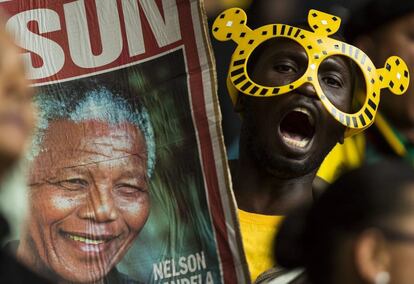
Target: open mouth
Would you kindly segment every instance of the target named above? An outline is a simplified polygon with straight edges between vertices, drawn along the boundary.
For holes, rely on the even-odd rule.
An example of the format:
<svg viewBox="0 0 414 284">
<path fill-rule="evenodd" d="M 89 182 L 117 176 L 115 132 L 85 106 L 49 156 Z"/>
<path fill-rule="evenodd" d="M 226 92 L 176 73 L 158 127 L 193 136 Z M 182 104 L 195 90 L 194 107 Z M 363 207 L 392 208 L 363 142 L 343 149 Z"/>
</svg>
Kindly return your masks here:
<svg viewBox="0 0 414 284">
<path fill-rule="evenodd" d="M 288 145 L 292 147 L 302 149 L 309 145 L 310 141 L 311 142 L 315 132 L 315 122 L 313 117 L 309 111 L 304 108 L 299 107 L 294 109 L 285 116 L 282 121 L 280 125 L 280 131 L 283 141 Z"/>
</svg>

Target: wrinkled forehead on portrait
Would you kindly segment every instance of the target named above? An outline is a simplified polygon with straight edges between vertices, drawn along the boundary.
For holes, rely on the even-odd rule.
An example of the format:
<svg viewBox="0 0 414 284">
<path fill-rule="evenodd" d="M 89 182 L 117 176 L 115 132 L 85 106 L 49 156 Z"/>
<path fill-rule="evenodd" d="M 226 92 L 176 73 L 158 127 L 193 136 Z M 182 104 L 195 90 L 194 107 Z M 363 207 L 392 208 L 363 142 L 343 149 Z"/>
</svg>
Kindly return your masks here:
<svg viewBox="0 0 414 284">
<path fill-rule="evenodd" d="M 78 168 L 89 169 L 93 167 L 121 165 L 125 170 L 140 171 L 147 177 L 151 177 L 153 171 L 155 159 L 155 147 L 153 131 L 146 108 L 133 106 L 115 91 L 91 82 L 86 89 L 81 87 L 77 90 L 76 85 L 71 93 L 69 88 L 61 93 L 64 88 L 43 90 L 36 96 L 35 101 L 39 110 L 39 121 L 32 144 L 32 148 L 28 158 L 34 163 L 30 175 L 31 183 L 36 183 L 36 179 L 45 179 L 45 174 L 53 176 L 53 171 Z"/>
</svg>

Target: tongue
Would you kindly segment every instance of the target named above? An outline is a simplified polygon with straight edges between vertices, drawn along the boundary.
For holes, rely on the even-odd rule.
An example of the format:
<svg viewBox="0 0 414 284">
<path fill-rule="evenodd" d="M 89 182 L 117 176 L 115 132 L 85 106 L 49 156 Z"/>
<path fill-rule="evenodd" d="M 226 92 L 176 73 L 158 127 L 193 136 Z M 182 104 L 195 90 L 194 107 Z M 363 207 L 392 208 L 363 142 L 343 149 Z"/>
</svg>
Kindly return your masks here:
<svg viewBox="0 0 414 284">
<path fill-rule="evenodd" d="M 301 112 L 296 111 L 292 111 L 284 118 L 281 124 L 280 128 L 282 135 L 288 138 L 300 141 L 302 141 L 306 139 L 310 139 L 313 135 L 314 129 L 312 125 L 310 124 L 309 119 L 307 115 Z"/>
</svg>

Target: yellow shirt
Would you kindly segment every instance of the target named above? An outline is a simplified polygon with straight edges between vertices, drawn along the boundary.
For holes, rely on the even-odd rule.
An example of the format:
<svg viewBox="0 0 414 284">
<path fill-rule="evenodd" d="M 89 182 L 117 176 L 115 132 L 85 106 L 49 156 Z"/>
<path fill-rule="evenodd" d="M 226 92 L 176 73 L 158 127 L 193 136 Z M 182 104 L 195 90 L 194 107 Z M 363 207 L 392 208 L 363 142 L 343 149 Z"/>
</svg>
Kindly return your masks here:
<svg viewBox="0 0 414 284">
<path fill-rule="evenodd" d="M 279 224 L 280 224 L 284 216 L 274 216 L 251 213 L 238 209 L 239 219 L 243 243 L 244 249 L 250 272 L 252 283 L 263 272 L 275 266 L 274 253 L 274 243 Z"/>
</svg>

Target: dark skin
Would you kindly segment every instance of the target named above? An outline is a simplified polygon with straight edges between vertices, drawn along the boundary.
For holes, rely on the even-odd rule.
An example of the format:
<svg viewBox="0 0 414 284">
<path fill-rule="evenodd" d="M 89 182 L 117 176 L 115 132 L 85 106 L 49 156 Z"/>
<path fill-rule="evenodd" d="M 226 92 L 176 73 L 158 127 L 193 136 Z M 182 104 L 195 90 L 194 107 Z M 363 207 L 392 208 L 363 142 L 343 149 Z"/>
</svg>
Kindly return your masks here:
<svg viewBox="0 0 414 284">
<path fill-rule="evenodd" d="M 258 98 L 240 95 L 235 109 L 243 115 L 242 129 L 240 140 L 240 153 L 238 163 L 233 168 L 235 194 L 239 208 L 245 211 L 269 215 L 283 215 L 301 203 L 312 201 L 312 184 L 318 168 L 325 157 L 337 142 L 343 142 L 344 127 L 338 122 L 326 111 L 311 84 L 307 83 L 284 95 L 265 98 Z M 289 40 L 278 39 L 268 43 L 265 47 L 251 56 L 258 56 L 250 70 L 250 75 L 253 80 L 261 85 L 272 86 L 285 85 L 301 77 L 307 68 L 307 56 L 305 50 L 299 45 Z M 319 67 L 319 81 L 324 92 L 339 109 L 349 112 L 352 98 L 353 81 L 350 66 L 344 58 L 336 56 L 325 60 Z M 312 134 L 304 140 L 285 132 L 285 127 L 290 130 L 296 128 L 295 124 L 303 124 L 312 129 L 304 132 Z M 287 116 L 299 109 L 308 114 L 306 119 L 287 121 Z"/>
</svg>

